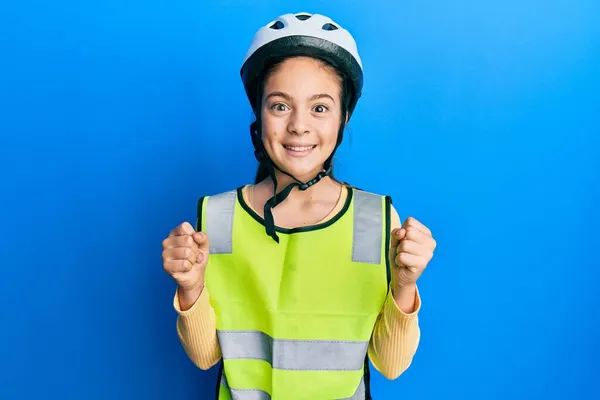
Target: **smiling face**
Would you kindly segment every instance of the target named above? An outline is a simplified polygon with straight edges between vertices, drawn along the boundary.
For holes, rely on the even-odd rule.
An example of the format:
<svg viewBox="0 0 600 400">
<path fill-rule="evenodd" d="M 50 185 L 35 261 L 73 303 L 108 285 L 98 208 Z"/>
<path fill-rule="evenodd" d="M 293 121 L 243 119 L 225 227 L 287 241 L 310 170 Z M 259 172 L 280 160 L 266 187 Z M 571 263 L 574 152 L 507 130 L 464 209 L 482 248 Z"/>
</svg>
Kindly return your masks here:
<svg viewBox="0 0 600 400">
<path fill-rule="evenodd" d="M 262 136 L 264 147 L 271 160 L 280 168 L 302 181 L 310 180 L 323 169 L 323 165 L 335 149 L 342 116 L 341 109 L 341 79 L 332 68 L 317 60 L 304 57 L 294 57 L 286 60 L 275 69 L 266 80 L 262 100 Z"/>
</svg>

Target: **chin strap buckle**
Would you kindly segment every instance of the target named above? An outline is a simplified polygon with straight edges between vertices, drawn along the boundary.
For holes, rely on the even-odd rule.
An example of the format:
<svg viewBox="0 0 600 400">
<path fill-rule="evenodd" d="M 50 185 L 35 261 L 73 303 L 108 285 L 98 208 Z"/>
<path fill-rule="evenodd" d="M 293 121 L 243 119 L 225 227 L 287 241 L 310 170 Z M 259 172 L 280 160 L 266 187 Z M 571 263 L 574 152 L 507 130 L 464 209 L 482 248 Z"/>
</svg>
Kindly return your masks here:
<svg viewBox="0 0 600 400">
<path fill-rule="evenodd" d="M 327 170 L 319 172 L 316 177 L 309 181 L 303 184 L 299 185 L 299 190 L 303 191 L 307 189 L 318 182 L 323 178 L 328 175 L 331 171 L 331 165 Z"/>
</svg>

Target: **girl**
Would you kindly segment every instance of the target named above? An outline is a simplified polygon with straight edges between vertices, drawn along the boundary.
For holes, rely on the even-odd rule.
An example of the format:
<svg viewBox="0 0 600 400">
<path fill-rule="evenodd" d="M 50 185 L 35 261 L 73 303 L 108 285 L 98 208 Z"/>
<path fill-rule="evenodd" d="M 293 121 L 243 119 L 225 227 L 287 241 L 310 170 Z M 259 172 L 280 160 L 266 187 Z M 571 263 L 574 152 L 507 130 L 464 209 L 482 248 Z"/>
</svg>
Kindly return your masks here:
<svg viewBox="0 0 600 400">
<path fill-rule="evenodd" d="M 177 329 L 181 343 L 192 361 L 201 369 L 208 369 L 221 360 L 216 399 L 369 399 L 369 360 L 386 378 L 395 379 L 408 367 L 417 349 L 420 333 L 417 315 L 421 305 L 416 282 L 431 259 L 436 245 L 429 229 L 412 217 L 401 223 L 389 197 L 361 191 L 333 178 L 332 159 L 343 138 L 344 129 L 361 95 L 363 76 L 362 65 L 355 42 L 349 32 L 324 15 L 301 13 L 284 15 L 258 30 L 240 71 L 256 120 L 249 129 L 259 165 L 254 184 L 199 199 L 196 229 L 186 222 L 175 228 L 163 242 L 163 268 L 178 284 L 173 304 L 178 314 Z"/>
</svg>

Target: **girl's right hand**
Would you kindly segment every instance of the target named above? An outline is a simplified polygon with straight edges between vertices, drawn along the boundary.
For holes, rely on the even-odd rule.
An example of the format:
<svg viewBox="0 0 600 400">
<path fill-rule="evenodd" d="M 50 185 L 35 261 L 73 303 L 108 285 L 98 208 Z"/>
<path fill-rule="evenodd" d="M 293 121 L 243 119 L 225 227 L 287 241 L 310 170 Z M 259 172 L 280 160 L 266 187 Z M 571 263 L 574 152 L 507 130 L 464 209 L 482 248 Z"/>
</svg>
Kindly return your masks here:
<svg viewBox="0 0 600 400">
<path fill-rule="evenodd" d="M 175 280 L 181 291 L 189 293 L 197 291 L 201 291 L 204 286 L 204 277 L 209 255 L 209 241 L 207 235 L 202 232 L 196 232 L 188 222 L 184 222 L 173 230 L 166 239 L 162 242 L 163 248 L 162 257 L 164 270 Z"/>
</svg>

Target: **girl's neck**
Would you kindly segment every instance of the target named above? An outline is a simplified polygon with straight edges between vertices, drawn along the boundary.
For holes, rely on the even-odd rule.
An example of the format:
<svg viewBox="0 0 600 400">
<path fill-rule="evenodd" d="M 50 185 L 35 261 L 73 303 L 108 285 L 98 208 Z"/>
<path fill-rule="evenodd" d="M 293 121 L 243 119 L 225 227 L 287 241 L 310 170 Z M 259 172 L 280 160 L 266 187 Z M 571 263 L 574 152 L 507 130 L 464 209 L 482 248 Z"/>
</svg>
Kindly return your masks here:
<svg viewBox="0 0 600 400">
<path fill-rule="evenodd" d="M 313 199 L 317 199 L 325 197 L 329 197 L 332 193 L 338 193 L 341 189 L 341 184 L 329 176 L 326 176 L 317 183 L 305 190 L 301 190 L 297 187 L 293 188 L 288 197 L 288 199 L 295 201 L 307 201 Z M 295 180 L 284 174 L 276 170 L 277 188 L 277 193 L 278 193 L 285 189 L 288 185 L 296 182 Z M 269 177 L 257 185 L 269 190 L 272 194 L 273 186 L 273 180 Z"/>
</svg>

